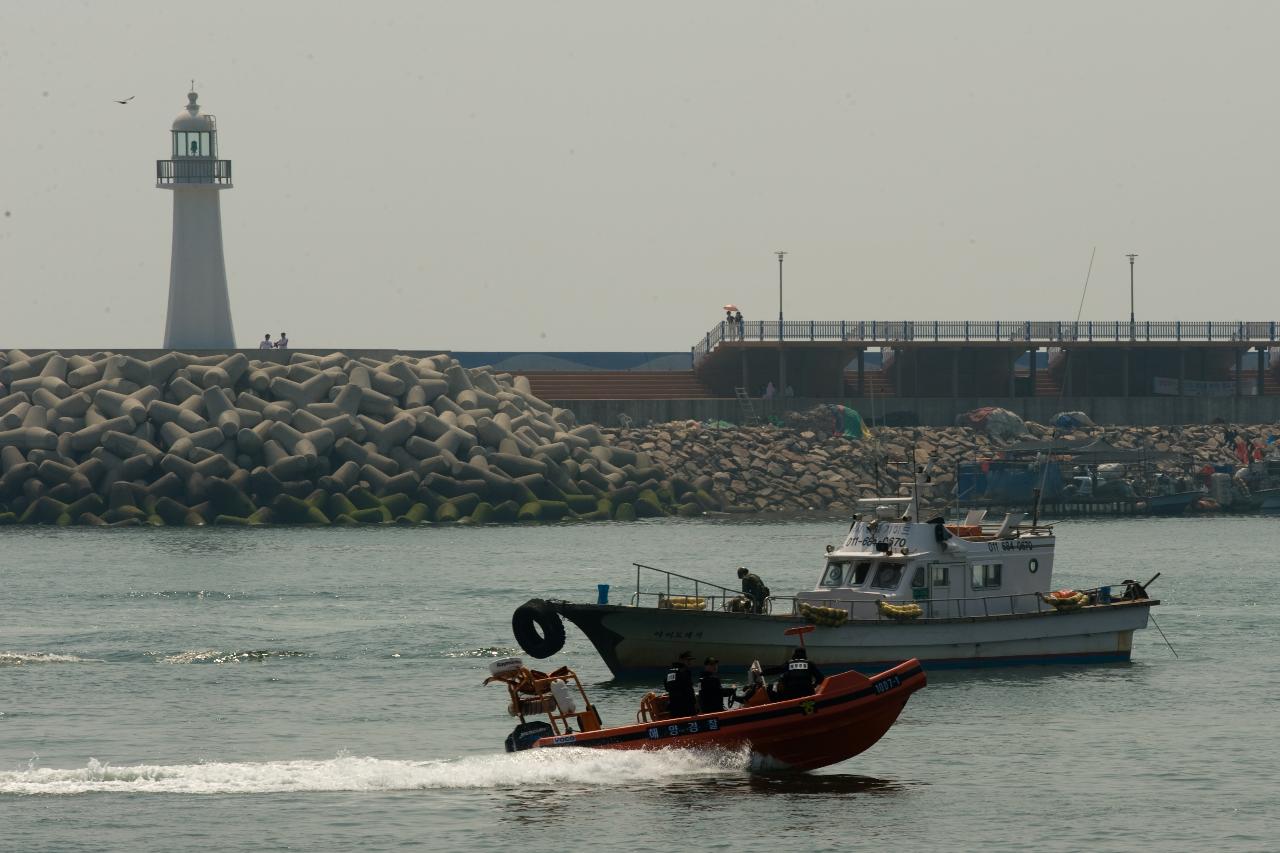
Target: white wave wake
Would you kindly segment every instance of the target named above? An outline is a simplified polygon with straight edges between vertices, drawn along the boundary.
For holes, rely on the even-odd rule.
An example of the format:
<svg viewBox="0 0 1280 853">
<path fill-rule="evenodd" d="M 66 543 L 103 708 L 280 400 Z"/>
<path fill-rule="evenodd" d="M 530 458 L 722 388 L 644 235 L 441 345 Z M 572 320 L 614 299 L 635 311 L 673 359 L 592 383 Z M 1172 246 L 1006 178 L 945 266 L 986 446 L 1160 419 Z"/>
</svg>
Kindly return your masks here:
<svg viewBox="0 0 1280 853">
<path fill-rule="evenodd" d="M 102 662 L 102 660 L 52 653 L 0 651 L 0 666 L 18 666 L 49 663 L 71 663 Z"/>
<path fill-rule="evenodd" d="M 652 751 L 624 751 L 560 748 L 441 761 L 408 761 L 346 756 L 327 760 L 171 765 L 140 765 L 119 768 L 92 758 L 86 767 L 75 769 L 32 768 L 24 771 L 0 772 L 0 795 L 71 795 L 97 793 L 227 794 L 528 788 L 574 785 L 621 785 L 672 781 L 747 771 L 749 753 L 672 750 Z"/>
</svg>

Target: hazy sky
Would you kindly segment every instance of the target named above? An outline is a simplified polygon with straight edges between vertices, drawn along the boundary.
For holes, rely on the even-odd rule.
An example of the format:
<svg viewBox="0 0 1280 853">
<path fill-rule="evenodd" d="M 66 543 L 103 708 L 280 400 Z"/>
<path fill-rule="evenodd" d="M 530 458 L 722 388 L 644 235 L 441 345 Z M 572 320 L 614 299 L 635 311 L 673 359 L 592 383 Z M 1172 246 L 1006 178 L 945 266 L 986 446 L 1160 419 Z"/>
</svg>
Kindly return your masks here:
<svg viewBox="0 0 1280 853">
<path fill-rule="evenodd" d="M 169 127 L 194 76 L 203 106 L 219 117 L 221 155 L 234 161 L 235 188 L 222 194 L 225 250 L 236 332 L 241 346 L 286 329 L 301 349 L 366 346 L 474 350 L 686 350 L 733 300 L 750 319 L 777 317 L 776 249 L 787 249 L 785 306 L 788 319 L 1073 319 L 1092 247 L 1098 248 L 1084 319 L 1122 319 L 1128 315 L 1127 251 L 1137 252 L 1138 319 L 1274 319 L 1276 221 L 1280 5 L 1272 3 L 754 3 L 742 2 L 554 3 L 0 2 L 0 347 L 158 346 L 162 340 L 169 265 L 172 194 L 154 188 L 154 159 L 169 156 Z"/>
</svg>

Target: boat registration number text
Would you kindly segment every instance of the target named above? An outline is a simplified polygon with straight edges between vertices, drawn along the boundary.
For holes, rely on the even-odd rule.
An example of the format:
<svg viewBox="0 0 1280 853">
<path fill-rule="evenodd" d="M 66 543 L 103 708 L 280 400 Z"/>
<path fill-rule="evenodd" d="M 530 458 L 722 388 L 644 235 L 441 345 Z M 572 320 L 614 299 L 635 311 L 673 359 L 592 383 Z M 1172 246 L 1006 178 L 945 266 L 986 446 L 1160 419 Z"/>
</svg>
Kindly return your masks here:
<svg viewBox="0 0 1280 853">
<path fill-rule="evenodd" d="M 870 547 L 877 544 L 886 544 L 891 548 L 901 548 L 906 546 L 908 539 L 904 536 L 885 536 L 878 538 L 872 535 L 866 535 L 860 538 L 860 544 L 864 547 Z"/>
<path fill-rule="evenodd" d="M 901 682 L 900 677 L 895 675 L 879 681 L 874 684 L 874 689 L 877 694 L 882 694 L 896 687 L 900 686 Z"/>
<path fill-rule="evenodd" d="M 1034 550 L 1034 544 L 1030 541 L 1018 539 L 1005 539 L 1007 540 L 993 541 L 988 543 L 988 548 L 990 552 L 1001 551 L 1027 551 Z"/>
</svg>

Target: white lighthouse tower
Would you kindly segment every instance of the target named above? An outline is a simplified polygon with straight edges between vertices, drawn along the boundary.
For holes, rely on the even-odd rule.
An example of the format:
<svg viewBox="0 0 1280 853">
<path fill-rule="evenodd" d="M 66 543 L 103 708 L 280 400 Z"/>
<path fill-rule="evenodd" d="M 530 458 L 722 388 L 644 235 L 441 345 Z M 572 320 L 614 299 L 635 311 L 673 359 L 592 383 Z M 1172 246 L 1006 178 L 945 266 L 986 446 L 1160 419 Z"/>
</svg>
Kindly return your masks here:
<svg viewBox="0 0 1280 853">
<path fill-rule="evenodd" d="M 232 187 L 231 161 L 218 159 L 216 117 L 202 113 L 193 90 L 186 108 L 172 123 L 172 159 L 157 161 L 157 187 L 173 191 L 174 200 L 170 283 L 164 345 L 168 349 L 229 349 L 235 346 L 223 252 L 219 192 Z"/>
</svg>

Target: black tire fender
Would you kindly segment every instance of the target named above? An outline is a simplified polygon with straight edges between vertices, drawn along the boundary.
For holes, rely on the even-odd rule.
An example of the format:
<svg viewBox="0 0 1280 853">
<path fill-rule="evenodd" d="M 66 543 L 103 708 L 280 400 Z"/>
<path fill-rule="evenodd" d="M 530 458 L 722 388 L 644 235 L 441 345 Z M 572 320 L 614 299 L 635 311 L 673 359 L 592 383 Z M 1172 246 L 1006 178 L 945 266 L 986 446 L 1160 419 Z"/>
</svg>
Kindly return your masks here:
<svg viewBox="0 0 1280 853">
<path fill-rule="evenodd" d="M 559 615 L 546 601 L 539 599 L 532 599 L 514 610 L 512 618 L 512 628 L 515 639 L 523 651 L 537 659 L 548 658 L 563 649 L 566 637 L 563 623 Z"/>
</svg>

